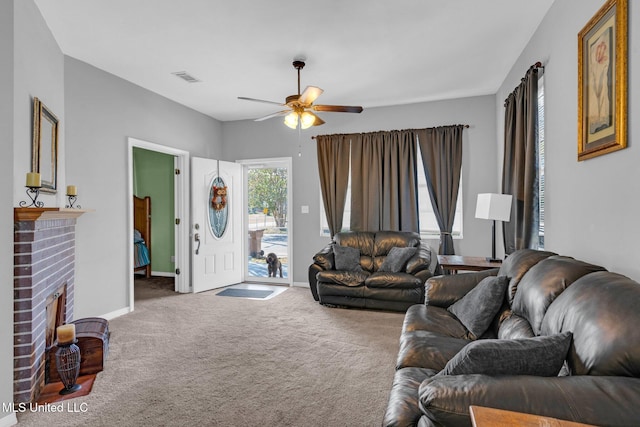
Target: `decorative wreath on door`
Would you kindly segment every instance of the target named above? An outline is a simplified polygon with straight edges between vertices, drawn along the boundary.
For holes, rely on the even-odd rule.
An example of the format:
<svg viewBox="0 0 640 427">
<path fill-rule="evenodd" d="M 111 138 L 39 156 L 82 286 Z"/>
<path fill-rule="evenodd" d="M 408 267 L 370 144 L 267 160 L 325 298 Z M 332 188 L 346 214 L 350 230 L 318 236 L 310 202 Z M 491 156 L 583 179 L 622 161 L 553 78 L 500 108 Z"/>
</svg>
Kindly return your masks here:
<svg viewBox="0 0 640 427">
<path fill-rule="evenodd" d="M 225 186 L 217 187 L 219 186 L 213 186 L 213 195 L 211 203 L 215 211 L 221 211 L 226 207 L 227 203 L 227 187 Z"/>
</svg>

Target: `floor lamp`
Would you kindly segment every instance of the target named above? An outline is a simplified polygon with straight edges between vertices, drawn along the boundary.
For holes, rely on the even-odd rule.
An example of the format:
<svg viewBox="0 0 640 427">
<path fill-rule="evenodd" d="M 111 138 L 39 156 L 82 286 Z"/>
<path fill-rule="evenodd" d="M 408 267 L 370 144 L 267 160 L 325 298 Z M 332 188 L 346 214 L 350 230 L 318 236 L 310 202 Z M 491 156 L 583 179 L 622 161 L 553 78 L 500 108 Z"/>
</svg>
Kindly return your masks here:
<svg viewBox="0 0 640 427">
<path fill-rule="evenodd" d="M 495 226 L 496 221 L 510 221 L 512 195 L 489 193 L 478 193 L 475 218 L 493 220 L 492 227 L 492 256 L 486 260 L 492 262 L 501 262 L 501 259 L 496 259 Z"/>
</svg>

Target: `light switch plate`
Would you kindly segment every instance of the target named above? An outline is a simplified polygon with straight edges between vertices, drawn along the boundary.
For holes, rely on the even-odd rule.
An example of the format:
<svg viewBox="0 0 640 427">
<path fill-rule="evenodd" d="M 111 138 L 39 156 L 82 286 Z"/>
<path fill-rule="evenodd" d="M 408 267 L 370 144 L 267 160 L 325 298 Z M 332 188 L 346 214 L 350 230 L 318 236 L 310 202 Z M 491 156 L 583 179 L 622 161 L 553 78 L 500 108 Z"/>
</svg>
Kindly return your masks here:
<svg viewBox="0 0 640 427">
<path fill-rule="evenodd" d="M 309 206 L 307 205 L 302 205 L 301 208 L 301 213 L 304 214 L 308 214 L 309 212 Z"/>
</svg>

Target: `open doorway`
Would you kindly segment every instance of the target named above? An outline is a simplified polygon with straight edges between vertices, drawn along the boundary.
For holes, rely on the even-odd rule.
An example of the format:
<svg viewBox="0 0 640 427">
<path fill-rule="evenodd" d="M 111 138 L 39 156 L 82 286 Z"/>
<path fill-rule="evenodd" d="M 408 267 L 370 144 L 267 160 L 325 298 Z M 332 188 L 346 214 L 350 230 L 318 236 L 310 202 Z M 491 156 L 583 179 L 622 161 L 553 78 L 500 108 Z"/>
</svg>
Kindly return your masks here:
<svg viewBox="0 0 640 427">
<path fill-rule="evenodd" d="M 291 244 L 292 240 L 291 189 L 290 181 L 291 173 L 291 158 L 274 158 L 272 159 L 255 159 L 238 161 L 243 165 L 245 188 L 245 225 L 248 242 L 246 246 L 245 255 L 246 264 L 245 273 L 246 280 L 254 282 L 292 284 L 292 252 Z"/>
<path fill-rule="evenodd" d="M 134 271 L 143 272 L 142 277 L 157 286 L 165 287 L 169 281 L 174 283 L 171 292 L 189 292 L 190 280 L 188 220 L 188 194 L 189 156 L 188 152 L 132 138 L 129 138 L 128 164 L 129 176 L 128 206 L 129 242 L 128 249 L 131 261 L 129 291 L 130 310 L 133 310 L 136 296 Z M 150 226 L 142 237 L 140 231 L 146 226 L 134 216 L 136 195 L 141 200 L 146 199 L 150 208 L 148 214 Z M 149 241 L 148 252 L 150 268 L 139 268 L 138 242 L 145 239 Z"/>
</svg>

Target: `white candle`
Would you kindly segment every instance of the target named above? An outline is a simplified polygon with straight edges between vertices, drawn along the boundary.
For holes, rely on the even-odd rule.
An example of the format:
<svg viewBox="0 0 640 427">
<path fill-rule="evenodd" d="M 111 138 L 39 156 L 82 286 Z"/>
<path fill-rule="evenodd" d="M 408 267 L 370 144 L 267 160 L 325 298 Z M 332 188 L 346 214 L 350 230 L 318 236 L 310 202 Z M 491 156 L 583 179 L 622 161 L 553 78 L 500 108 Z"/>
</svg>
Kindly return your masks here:
<svg viewBox="0 0 640 427">
<path fill-rule="evenodd" d="M 26 178 L 26 187 L 30 187 L 39 188 L 41 187 L 41 177 L 39 173 L 33 172 L 28 172 Z"/>
<path fill-rule="evenodd" d="M 68 185 L 67 188 L 67 195 L 70 196 L 77 196 L 77 187 L 74 185 Z"/>
<path fill-rule="evenodd" d="M 67 324 L 57 327 L 57 334 L 58 344 L 67 344 L 71 343 L 75 341 L 75 324 Z"/>
</svg>

